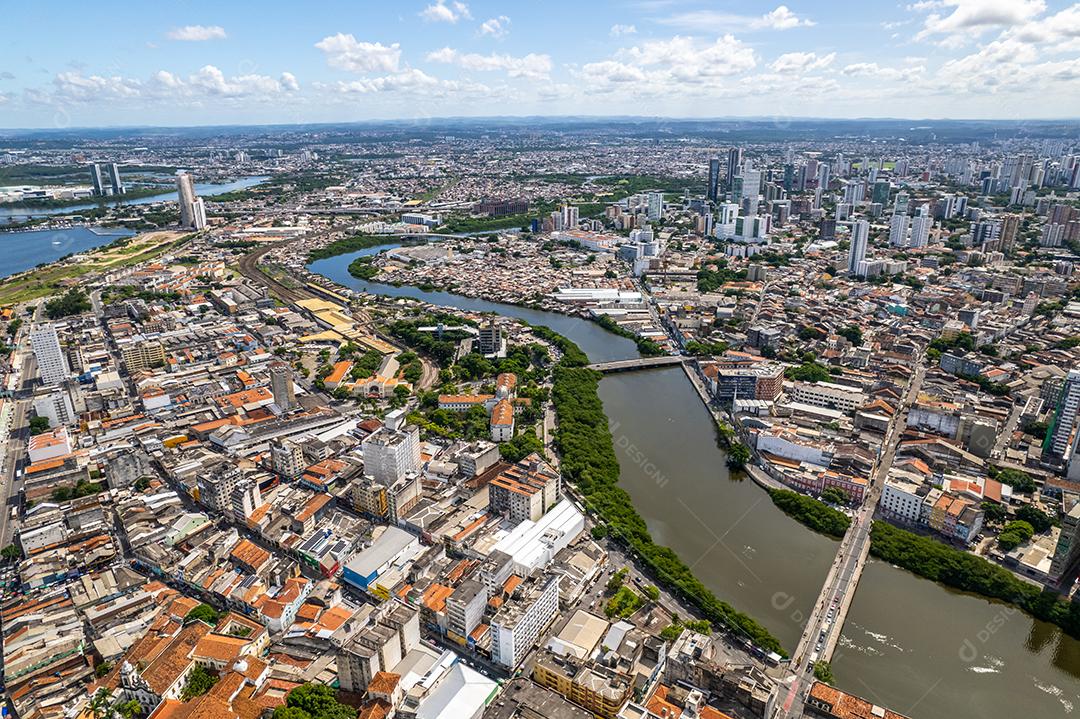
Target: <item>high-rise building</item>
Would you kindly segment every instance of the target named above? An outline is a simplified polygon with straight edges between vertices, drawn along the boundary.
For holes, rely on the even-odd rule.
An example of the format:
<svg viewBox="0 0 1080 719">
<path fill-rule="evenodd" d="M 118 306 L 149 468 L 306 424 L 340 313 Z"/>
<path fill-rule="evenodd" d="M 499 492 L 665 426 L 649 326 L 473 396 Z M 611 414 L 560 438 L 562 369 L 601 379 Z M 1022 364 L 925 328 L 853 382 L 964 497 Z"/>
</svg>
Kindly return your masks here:
<svg viewBox="0 0 1080 719">
<path fill-rule="evenodd" d="M 205 229 L 207 225 L 207 219 L 204 201 L 202 198 L 196 198 L 192 204 L 192 228 L 199 230 Z"/>
<path fill-rule="evenodd" d="M 126 193 L 117 163 L 109 163 L 109 174 L 111 187 L 113 195 L 122 195 Z"/>
<path fill-rule="evenodd" d="M 31 345 L 43 383 L 47 385 L 57 384 L 68 378 L 70 372 L 66 357 L 61 347 L 56 329 L 51 323 L 35 326 L 31 332 L 30 337 Z"/>
<path fill-rule="evenodd" d="M 271 440 L 269 447 L 271 467 L 272 471 L 284 479 L 293 480 L 299 478 L 307 467 L 302 448 L 299 444 L 287 438 Z"/>
<path fill-rule="evenodd" d="M 860 263 L 865 259 L 867 249 L 869 232 L 869 222 L 865 220 L 856 220 L 852 225 L 848 264 L 848 270 L 849 274 L 855 274 L 858 272 Z"/>
<path fill-rule="evenodd" d="M 733 186 L 734 179 L 738 174 L 741 168 L 742 162 L 742 152 L 740 148 L 733 147 L 728 150 L 725 184 L 725 187 L 729 192 Z"/>
<path fill-rule="evenodd" d="M 663 210 L 663 192 L 649 192 L 647 195 L 647 209 L 649 220 L 654 221 L 658 221 L 662 218 Z"/>
<path fill-rule="evenodd" d="M 577 207 L 572 205 L 564 205 L 562 209 L 562 229 L 571 230 L 577 229 L 579 217 L 579 211 Z"/>
<path fill-rule="evenodd" d="M 918 210 L 916 216 L 911 219 L 911 232 L 909 246 L 916 248 L 925 247 L 928 243 L 930 230 L 933 224 L 933 219 L 929 214 L 927 206 L 923 205 Z"/>
<path fill-rule="evenodd" d="M 719 179 L 720 169 L 720 161 L 718 157 L 712 157 L 709 162 L 709 170 L 707 192 L 707 199 L 715 202 L 718 198 Z"/>
<path fill-rule="evenodd" d="M 285 362 L 272 362 L 269 367 L 270 383 L 274 401 L 281 411 L 285 412 L 296 406 L 295 392 L 290 369 Z"/>
<path fill-rule="evenodd" d="M 193 179 L 190 173 L 182 172 L 177 177 L 178 198 L 180 217 L 180 225 L 183 227 L 193 227 L 194 223 L 194 214 L 193 205 L 196 198 Z"/>
<path fill-rule="evenodd" d="M 891 246 L 900 247 L 905 247 L 909 241 L 907 236 L 910 220 L 906 214 L 894 214 L 891 221 L 890 226 L 889 242 Z"/>
<path fill-rule="evenodd" d="M 909 207 L 909 196 L 907 192 L 901 191 L 897 193 L 894 203 L 894 213 L 901 214 L 907 214 Z"/>
<path fill-rule="evenodd" d="M 390 672 L 400 663 L 402 659 L 420 644 L 421 639 L 418 610 L 397 600 L 391 600 L 384 603 L 368 614 L 366 619 L 337 649 L 337 665 L 340 688 L 359 694 L 366 692 L 374 676 L 380 672 Z"/>
<path fill-rule="evenodd" d="M 1058 458 L 1064 458 L 1065 454 L 1069 447 L 1080 406 L 1080 369 L 1073 369 L 1069 373 L 1065 381 L 1052 423 L 1047 433 L 1043 449 L 1044 453 L 1049 453 Z"/>
<path fill-rule="evenodd" d="M 421 465 L 419 431 L 416 426 L 406 426 L 404 413 L 399 409 L 386 414 L 384 426 L 366 437 L 362 442 L 365 474 L 372 476 L 377 482 L 390 486 L 403 479 L 407 473 L 419 472 Z"/>
<path fill-rule="evenodd" d="M 98 163 L 93 163 L 89 165 L 94 195 L 99 196 L 104 196 L 106 193 L 100 166 Z"/>
</svg>

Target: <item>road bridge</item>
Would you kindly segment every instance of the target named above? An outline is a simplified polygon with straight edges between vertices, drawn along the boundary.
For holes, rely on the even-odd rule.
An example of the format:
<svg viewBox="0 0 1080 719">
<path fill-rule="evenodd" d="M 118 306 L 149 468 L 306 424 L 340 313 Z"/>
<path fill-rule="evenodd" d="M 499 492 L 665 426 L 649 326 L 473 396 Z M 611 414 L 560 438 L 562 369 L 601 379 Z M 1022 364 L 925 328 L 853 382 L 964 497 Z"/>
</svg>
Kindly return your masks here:
<svg viewBox="0 0 1080 719">
<path fill-rule="evenodd" d="M 640 370 L 681 364 L 687 359 L 681 356 L 666 355 L 660 357 L 642 358 L 614 361 L 590 364 L 587 368 L 606 373 Z"/>
</svg>

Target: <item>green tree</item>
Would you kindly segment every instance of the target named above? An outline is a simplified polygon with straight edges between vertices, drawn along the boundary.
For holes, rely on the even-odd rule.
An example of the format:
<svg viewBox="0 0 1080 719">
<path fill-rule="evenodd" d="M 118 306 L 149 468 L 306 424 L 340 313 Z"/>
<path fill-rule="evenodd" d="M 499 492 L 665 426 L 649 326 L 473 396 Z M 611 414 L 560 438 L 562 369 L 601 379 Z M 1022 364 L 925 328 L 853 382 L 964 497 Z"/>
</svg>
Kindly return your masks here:
<svg viewBox="0 0 1080 719">
<path fill-rule="evenodd" d="M 212 606 L 203 603 L 198 605 L 188 612 L 184 619 L 185 624 L 194 621 L 202 621 L 212 626 L 216 625 L 219 619 L 219 614 Z"/>
<path fill-rule="evenodd" d="M 124 719 L 135 719 L 143 714 L 143 707 L 139 701 L 133 699 L 128 701 L 117 704 L 115 708 L 117 713 Z"/>
<path fill-rule="evenodd" d="M 818 680 L 827 684 L 835 684 L 835 678 L 832 672 L 830 662 L 823 661 L 819 661 L 814 664 L 813 671 L 814 677 Z"/>
<path fill-rule="evenodd" d="M 642 587 L 642 591 L 651 601 L 655 602 L 659 600 L 660 593 L 658 588 L 653 585 L 647 585 Z"/>
<path fill-rule="evenodd" d="M 94 694 L 89 703 L 89 707 L 95 719 L 104 719 L 112 714 L 112 701 L 111 690 L 106 687 L 100 687 Z"/>
<path fill-rule="evenodd" d="M 1043 533 L 1050 529 L 1052 525 L 1050 517 L 1033 505 L 1022 505 L 1015 513 L 1017 519 L 1028 523 L 1036 533 Z"/>
<path fill-rule="evenodd" d="M 325 685 L 309 683 L 300 686 L 292 690 L 286 699 L 286 707 L 300 709 L 313 719 L 355 719 L 357 713 L 355 709 L 339 702 L 333 689 Z M 281 718 L 275 712 L 275 719 Z"/>
<path fill-rule="evenodd" d="M 821 499 L 828 503 L 836 505 L 846 505 L 850 504 L 850 496 L 843 490 L 836 487 L 828 487 L 821 493 Z"/>
<path fill-rule="evenodd" d="M 0 557 L 6 561 L 14 561 L 20 559 L 22 555 L 21 550 L 14 544 L 10 544 L 0 549 Z"/>
<path fill-rule="evenodd" d="M 749 448 L 740 442 L 736 442 L 727 449 L 727 456 L 726 463 L 729 468 L 734 469 L 740 469 L 744 468 L 751 458 L 751 453 Z"/>
<path fill-rule="evenodd" d="M 29 419 L 29 429 L 31 435 L 39 435 L 49 430 L 51 426 L 49 418 L 41 416 L 35 416 Z"/>
<path fill-rule="evenodd" d="M 218 675 L 201 665 L 196 665 L 189 674 L 181 693 L 181 700 L 186 702 L 194 698 L 205 694 L 216 684 L 219 679 Z"/>
</svg>

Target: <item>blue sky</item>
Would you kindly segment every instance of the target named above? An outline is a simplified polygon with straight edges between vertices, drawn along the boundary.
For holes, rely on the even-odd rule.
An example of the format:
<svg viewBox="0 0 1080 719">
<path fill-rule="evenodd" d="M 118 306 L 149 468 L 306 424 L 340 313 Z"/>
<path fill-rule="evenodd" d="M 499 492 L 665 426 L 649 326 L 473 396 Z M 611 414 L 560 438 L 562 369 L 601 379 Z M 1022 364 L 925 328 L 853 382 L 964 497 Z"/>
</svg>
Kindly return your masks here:
<svg viewBox="0 0 1080 719">
<path fill-rule="evenodd" d="M 3 10 L 5 38 L 0 47 L 0 127 L 74 127 L 143 124 L 182 125 L 322 122 L 471 115 L 653 115 L 679 117 L 785 116 L 1026 119 L 1080 117 L 1080 4 L 1042 0 L 917 0 L 913 3 L 848 0 L 837 2 L 705 2 L 685 0 L 497 2 L 420 0 L 303 3 L 199 1 L 121 3 L 104 0 L 94 3 L 8 3 Z"/>
</svg>

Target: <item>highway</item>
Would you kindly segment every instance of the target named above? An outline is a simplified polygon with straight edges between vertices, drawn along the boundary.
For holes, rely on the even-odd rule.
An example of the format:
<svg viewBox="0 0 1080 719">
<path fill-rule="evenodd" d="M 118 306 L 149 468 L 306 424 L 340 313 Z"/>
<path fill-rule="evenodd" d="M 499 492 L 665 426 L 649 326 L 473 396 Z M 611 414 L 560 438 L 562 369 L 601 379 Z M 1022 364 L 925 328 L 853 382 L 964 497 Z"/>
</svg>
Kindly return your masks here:
<svg viewBox="0 0 1080 719">
<path fill-rule="evenodd" d="M 876 508 L 881 496 L 885 478 L 892 463 L 906 424 L 907 413 L 918 394 L 925 376 L 925 367 L 919 363 L 911 379 L 900 406 L 889 426 L 870 476 L 869 490 L 841 542 L 814 609 L 807 622 L 797 648 L 791 659 L 787 691 L 781 688 L 784 701 L 776 706 L 773 716 L 779 719 L 788 716 L 792 710 L 800 711 L 806 692 L 813 683 L 813 668 L 816 661 L 829 661 L 834 651 L 869 554 L 871 529 Z"/>
</svg>

